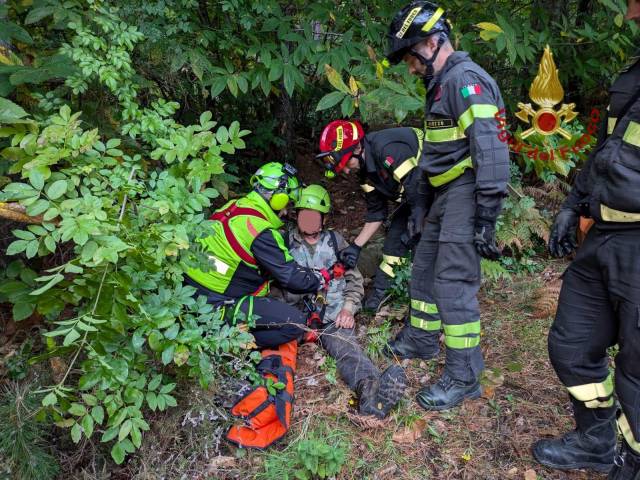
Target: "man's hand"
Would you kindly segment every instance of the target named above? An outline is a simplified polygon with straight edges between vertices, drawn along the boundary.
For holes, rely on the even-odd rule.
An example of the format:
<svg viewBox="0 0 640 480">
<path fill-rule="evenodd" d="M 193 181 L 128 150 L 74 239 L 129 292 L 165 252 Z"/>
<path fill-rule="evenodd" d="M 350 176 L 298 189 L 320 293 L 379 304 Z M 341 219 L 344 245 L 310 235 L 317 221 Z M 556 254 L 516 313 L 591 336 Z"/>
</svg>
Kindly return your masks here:
<svg viewBox="0 0 640 480">
<path fill-rule="evenodd" d="M 360 255 L 361 247 L 354 243 L 352 243 L 347 247 L 339 252 L 339 259 L 344 266 L 348 269 L 352 269 L 356 267 L 359 256 Z"/>
<path fill-rule="evenodd" d="M 500 258 L 501 252 L 496 245 L 495 230 L 495 222 L 487 221 L 483 219 L 476 218 L 474 233 L 474 245 L 479 255 L 490 260 L 496 260 Z"/>
<path fill-rule="evenodd" d="M 578 215 L 573 209 L 561 209 L 556 218 L 552 227 L 548 247 L 549 251 L 552 256 L 556 258 L 563 257 L 570 254 L 577 248 L 576 231 L 578 224 Z"/>
<path fill-rule="evenodd" d="M 336 327 L 341 328 L 349 329 L 354 328 L 355 322 L 354 315 L 350 311 L 346 309 L 342 309 L 337 316 L 335 322 Z"/>
<path fill-rule="evenodd" d="M 409 249 L 416 245 L 422 232 L 425 217 L 427 212 L 426 208 L 419 206 L 413 206 L 407 222 L 407 229 L 406 233 L 402 235 L 401 240 Z"/>
</svg>

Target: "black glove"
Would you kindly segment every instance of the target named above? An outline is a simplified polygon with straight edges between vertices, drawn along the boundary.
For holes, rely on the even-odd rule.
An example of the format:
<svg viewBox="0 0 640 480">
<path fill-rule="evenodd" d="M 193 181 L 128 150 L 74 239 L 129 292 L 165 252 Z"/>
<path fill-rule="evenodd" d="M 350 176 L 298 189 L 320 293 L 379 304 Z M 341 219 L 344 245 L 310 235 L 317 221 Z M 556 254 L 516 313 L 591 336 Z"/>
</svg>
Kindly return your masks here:
<svg viewBox="0 0 640 480">
<path fill-rule="evenodd" d="M 339 252 L 339 259 L 342 264 L 348 269 L 352 269 L 356 267 L 359 256 L 362 248 L 354 243 L 351 243 L 350 245 Z"/>
<path fill-rule="evenodd" d="M 497 210 L 479 207 L 476 213 L 474 232 L 474 244 L 477 251 L 482 257 L 491 260 L 496 260 L 500 258 L 501 253 L 496 244 L 495 227 L 498 214 Z"/>
<path fill-rule="evenodd" d="M 550 253 L 553 257 L 558 258 L 568 255 L 575 250 L 577 246 L 576 235 L 576 231 L 578 224 L 578 214 L 572 209 L 561 209 L 556 217 L 551 230 L 548 247 Z"/>
<path fill-rule="evenodd" d="M 409 248 L 411 248 L 417 244 L 421 235 L 424 223 L 424 219 L 427 212 L 425 207 L 413 207 L 407 221 L 407 230 L 401 237 L 401 241 Z"/>
</svg>

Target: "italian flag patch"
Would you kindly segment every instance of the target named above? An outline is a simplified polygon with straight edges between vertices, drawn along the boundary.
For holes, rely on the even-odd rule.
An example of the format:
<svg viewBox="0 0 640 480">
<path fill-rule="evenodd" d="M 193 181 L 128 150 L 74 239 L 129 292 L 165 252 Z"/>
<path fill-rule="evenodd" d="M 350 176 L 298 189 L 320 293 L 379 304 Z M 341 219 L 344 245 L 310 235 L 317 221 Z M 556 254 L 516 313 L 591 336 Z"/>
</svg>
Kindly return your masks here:
<svg viewBox="0 0 640 480">
<path fill-rule="evenodd" d="M 481 94 L 481 86 L 478 84 L 470 84 L 460 89 L 461 95 L 462 93 L 463 98 L 467 98 L 472 95 L 477 95 Z"/>
</svg>

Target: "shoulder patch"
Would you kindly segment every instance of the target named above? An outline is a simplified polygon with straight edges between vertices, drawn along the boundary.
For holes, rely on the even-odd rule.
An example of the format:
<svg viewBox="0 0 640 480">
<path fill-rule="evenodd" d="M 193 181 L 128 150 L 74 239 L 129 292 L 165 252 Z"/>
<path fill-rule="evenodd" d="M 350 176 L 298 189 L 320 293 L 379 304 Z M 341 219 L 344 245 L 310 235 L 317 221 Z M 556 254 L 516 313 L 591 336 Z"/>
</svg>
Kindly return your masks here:
<svg viewBox="0 0 640 480">
<path fill-rule="evenodd" d="M 395 161 L 393 157 L 391 156 L 387 156 L 384 161 L 384 163 L 387 168 L 391 167 Z"/>
<path fill-rule="evenodd" d="M 475 84 L 470 84 L 465 86 L 460 89 L 460 92 L 463 98 L 467 98 L 473 95 L 478 95 L 482 93 L 482 90 L 480 84 L 474 83 Z"/>
</svg>

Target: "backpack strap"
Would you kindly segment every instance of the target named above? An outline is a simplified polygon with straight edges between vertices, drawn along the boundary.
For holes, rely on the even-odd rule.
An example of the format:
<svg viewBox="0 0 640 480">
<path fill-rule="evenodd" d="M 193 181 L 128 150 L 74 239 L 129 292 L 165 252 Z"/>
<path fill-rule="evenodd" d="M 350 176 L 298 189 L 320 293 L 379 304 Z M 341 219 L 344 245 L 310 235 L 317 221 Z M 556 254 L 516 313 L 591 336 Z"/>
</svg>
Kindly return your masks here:
<svg viewBox="0 0 640 480">
<path fill-rule="evenodd" d="M 339 252 L 337 238 L 334 230 L 329 230 L 330 238 L 330 242 L 334 250 L 335 258 L 336 256 L 336 261 L 339 261 Z"/>
<path fill-rule="evenodd" d="M 239 207 L 236 201 L 224 210 L 215 212 L 209 220 L 218 221 L 222 224 L 224 233 L 226 238 L 234 252 L 247 264 L 255 266 L 257 263 L 253 255 L 242 246 L 229 226 L 229 220 L 234 217 L 243 215 L 257 217 L 261 219 L 266 220 L 265 216 L 256 209 L 245 207 Z M 258 235 L 254 228 L 251 232 L 254 236 Z M 251 227 L 250 223 L 248 226 Z"/>
</svg>

